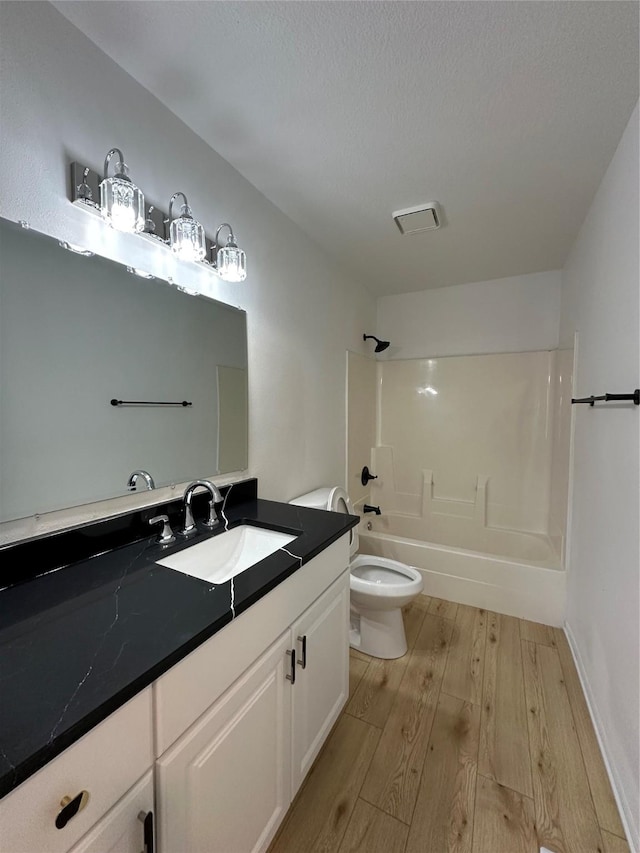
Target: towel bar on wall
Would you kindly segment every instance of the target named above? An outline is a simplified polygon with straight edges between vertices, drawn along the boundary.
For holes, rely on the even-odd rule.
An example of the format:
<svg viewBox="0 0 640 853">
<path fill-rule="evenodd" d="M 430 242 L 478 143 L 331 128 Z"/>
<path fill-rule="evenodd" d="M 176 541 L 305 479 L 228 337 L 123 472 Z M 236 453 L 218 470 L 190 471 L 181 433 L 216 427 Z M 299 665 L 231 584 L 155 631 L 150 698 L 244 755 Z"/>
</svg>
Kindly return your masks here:
<svg viewBox="0 0 640 853">
<path fill-rule="evenodd" d="M 633 393 L 627 394 L 615 394 L 605 393 L 604 395 L 596 396 L 592 396 L 585 398 L 572 398 L 572 404 L 589 404 L 592 408 L 597 400 L 606 402 L 613 401 L 632 401 L 636 406 L 640 405 L 640 389 L 636 389 Z"/>
<path fill-rule="evenodd" d="M 172 402 L 154 401 L 134 401 L 120 400 L 113 398 L 110 402 L 112 406 L 116 407 L 129 406 L 170 406 L 189 407 L 193 405 L 193 403 L 185 400 Z"/>
</svg>

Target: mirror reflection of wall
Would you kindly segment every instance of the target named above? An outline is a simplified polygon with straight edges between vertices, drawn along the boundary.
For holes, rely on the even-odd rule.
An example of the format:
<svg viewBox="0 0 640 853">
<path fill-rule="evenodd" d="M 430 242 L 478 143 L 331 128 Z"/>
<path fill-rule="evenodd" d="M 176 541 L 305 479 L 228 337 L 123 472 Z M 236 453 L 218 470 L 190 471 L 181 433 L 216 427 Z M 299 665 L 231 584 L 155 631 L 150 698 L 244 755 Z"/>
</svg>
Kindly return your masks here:
<svg viewBox="0 0 640 853">
<path fill-rule="evenodd" d="M 81 257 L 59 247 L 58 242 L 0 219 L 0 522 L 125 494 L 130 473 L 138 468 L 148 470 L 157 486 L 247 468 L 246 313 L 205 298 L 190 296 L 158 280 L 146 280 L 126 272 L 124 267 L 99 257 Z M 190 401 L 191 407 L 112 407 L 110 400 Z M 225 436 L 220 442 L 219 425 Z M 219 375 L 225 387 L 218 388 Z"/>
<path fill-rule="evenodd" d="M 248 436 L 248 422 L 247 369 L 218 365 L 217 371 L 218 411 L 218 466 L 225 471 L 231 471 L 246 467 Z"/>
</svg>

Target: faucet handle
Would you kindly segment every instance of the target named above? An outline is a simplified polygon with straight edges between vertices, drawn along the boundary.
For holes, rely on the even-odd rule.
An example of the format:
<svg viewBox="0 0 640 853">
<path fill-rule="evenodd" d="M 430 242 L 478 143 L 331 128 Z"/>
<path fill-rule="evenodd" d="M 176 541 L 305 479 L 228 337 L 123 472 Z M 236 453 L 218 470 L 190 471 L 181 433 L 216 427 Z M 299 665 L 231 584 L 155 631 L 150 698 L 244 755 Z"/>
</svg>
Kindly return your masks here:
<svg viewBox="0 0 640 853">
<path fill-rule="evenodd" d="M 215 508 L 215 504 L 212 498 L 209 504 L 209 511 L 208 515 L 207 520 L 203 522 L 204 526 L 210 529 L 212 529 L 216 527 L 220 524 L 220 520 L 218 516 Z"/>
<path fill-rule="evenodd" d="M 162 523 L 163 525 L 163 529 L 158 539 L 158 544 L 167 545 L 176 541 L 176 538 L 173 533 L 169 523 L 169 517 L 164 514 L 163 515 L 159 515 L 150 519 L 148 523 L 151 525 Z"/>
</svg>

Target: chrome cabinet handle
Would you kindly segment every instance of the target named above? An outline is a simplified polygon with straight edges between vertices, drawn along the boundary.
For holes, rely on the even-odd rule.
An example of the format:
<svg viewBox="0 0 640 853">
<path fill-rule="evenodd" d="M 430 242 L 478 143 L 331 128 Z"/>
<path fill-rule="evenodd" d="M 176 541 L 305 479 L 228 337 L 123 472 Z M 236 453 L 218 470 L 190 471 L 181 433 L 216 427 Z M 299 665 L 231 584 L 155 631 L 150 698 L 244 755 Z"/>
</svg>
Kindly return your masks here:
<svg viewBox="0 0 640 853">
<path fill-rule="evenodd" d="M 307 639 L 306 635 L 296 637 L 298 638 L 296 640 L 302 644 L 302 655 L 301 659 L 297 661 L 298 665 L 303 669 L 306 669 L 307 661 Z"/>
<path fill-rule="evenodd" d="M 143 842 L 144 844 L 143 853 L 154 853 L 154 840 L 153 817 L 153 812 L 151 811 L 147 812 L 141 811 L 138 814 L 138 818 L 143 824 Z"/>
<path fill-rule="evenodd" d="M 63 829 L 73 817 L 86 807 L 89 799 L 89 794 L 85 789 L 73 798 L 66 796 L 59 802 L 62 807 L 55 820 L 55 825 L 57 829 Z"/>
<path fill-rule="evenodd" d="M 287 655 L 290 656 L 290 673 L 285 676 L 291 683 L 293 685 L 295 684 L 296 674 L 296 655 L 295 648 L 291 650 L 287 650 Z"/>
</svg>

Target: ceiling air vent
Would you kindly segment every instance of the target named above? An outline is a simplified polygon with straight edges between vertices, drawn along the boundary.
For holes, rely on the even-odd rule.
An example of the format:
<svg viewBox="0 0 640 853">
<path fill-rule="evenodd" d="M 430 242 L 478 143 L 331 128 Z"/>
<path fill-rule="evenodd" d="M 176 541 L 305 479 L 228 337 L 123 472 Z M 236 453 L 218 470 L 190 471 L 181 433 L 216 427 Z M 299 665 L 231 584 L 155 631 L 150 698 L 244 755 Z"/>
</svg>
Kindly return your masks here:
<svg viewBox="0 0 640 853">
<path fill-rule="evenodd" d="M 410 235 L 440 228 L 441 221 L 439 205 L 436 201 L 425 205 L 421 205 L 393 212 L 392 216 L 398 228 L 403 235 Z"/>
</svg>

